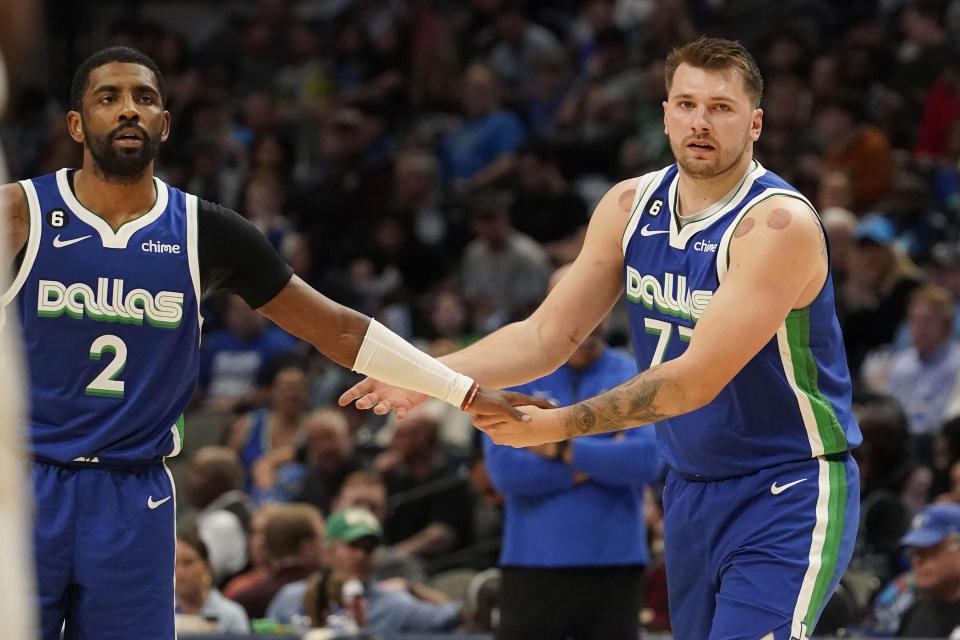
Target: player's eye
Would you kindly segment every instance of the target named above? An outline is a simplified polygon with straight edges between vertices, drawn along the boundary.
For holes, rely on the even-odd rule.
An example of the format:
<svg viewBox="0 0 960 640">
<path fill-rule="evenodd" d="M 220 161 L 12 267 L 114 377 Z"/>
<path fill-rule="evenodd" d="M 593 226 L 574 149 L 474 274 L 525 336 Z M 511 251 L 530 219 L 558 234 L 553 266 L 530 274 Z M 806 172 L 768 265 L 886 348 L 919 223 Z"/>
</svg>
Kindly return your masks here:
<svg viewBox="0 0 960 640">
<path fill-rule="evenodd" d="M 694 104 L 690 101 L 680 101 L 679 106 L 682 108 L 686 109 L 693 108 Z"/>
<path fill-rule="evenodd" d="M 714 106 L 714 109 L 718 111 L 729 111 L 730 109 L 729 105 L 722 103 L 721 103 Z"/>
</svg>

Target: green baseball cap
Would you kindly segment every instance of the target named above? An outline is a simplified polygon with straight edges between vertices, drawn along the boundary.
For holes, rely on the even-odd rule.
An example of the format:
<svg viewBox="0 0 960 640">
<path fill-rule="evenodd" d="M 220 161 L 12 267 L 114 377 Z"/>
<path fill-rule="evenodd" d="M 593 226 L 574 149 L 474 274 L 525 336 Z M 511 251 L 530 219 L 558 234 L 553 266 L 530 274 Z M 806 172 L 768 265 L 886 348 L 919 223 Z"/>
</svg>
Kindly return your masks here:
<svg viewBox="0 0 960 640">
<path fill-rule="evenodd" d="M 325 537 L 327 541 L 340 540 L 349 543 L 363 537 L 375 537 L 379 542 L 383 537 L 383 532 L 380 523 L 370 511 L 360 507 L 352 507 L 334 513 L 327 520 Z"/>
</svg>

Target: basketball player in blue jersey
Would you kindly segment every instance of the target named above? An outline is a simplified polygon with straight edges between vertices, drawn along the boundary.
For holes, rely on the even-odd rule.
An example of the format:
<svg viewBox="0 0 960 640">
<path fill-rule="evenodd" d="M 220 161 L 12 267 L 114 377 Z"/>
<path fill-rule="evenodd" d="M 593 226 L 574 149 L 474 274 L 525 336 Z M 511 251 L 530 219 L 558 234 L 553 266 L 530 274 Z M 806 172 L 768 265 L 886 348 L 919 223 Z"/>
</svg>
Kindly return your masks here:
<svg viewBox="0 0 960 640">
<path fill-rule="evenodd" d="M 83 167 L 0 187 L 0 196 L 9 202 L 10 255 L 16 256 L 13 283 L 0 299 L 22 327 L 29 370 L 30 414 L 29 431 L 36 510 L 34 541 L 43 640 L 68 639 L 129 640 L 133 638 L 174 639 L 174 486 L 162 460 L 180 451 L 183 435 L 183 412 L 197 382 L 201 323 L 198 302 L 206 290 L 224 287 L 242 296 L 251 306 L 345 367 L 448 400 L 476 415 L 505 412 L 522 417 L 509 403 L 522 400 L 487 390 L 418 351 L 375 321 L 324 298 L 293 274 L 258 231 L 237 214 L 172 188 L 153 176 L 153 159 L 171 127 L 162 77 L 153 61 L 136 50 L 116 46 L 96 53 L 78 68 L 72 84 L 68 133 L 84 147 Z"/>
<path fill-rule="evenodd" d="M 675 637 L 685 640 L 794 640 L 808 637 L 850 558 L 858 520 L 858 472 L 849 452 L 862 438 L 851 413 L 851 386 L 835 311 L 825 235 L 814 209 L 801 194 L 755 161 L 751 153 L 762 128 L 762 80 L 751 55 L 734 41 L 703 38 L 670 52 L 665 67 L 668 98 L 663 104 L 665 127 L 677 164 L 616 185 L 603 197 L 591 219 L 582 251 L 570 270 L 529 319 L 507 326 L 444 361 L 490 386 L 516 385 L 554 370 L 591 331 L 625 290 L 639 375 L 605 393 L 566 408 L 544 410 L 528 407 L 531 423 L 482 418 L 473 421 L 498 443 L 526 446 L 653 423 L 669 473 L 664 495 L 666 560 L 671 620 Z M 401 415 L 423 398 L 367 379 L 340 398 L 381 413 L 395 407 Z"/>
</svg>

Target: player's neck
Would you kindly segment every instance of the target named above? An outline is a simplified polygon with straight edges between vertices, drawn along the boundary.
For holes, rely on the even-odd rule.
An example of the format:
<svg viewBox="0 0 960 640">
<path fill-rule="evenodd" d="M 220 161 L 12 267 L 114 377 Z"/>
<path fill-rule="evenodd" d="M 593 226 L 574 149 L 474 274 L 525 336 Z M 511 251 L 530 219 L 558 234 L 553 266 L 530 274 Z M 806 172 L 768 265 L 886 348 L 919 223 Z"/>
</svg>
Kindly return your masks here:
<svg viewBox="0 0 960 640">
<path fill-rule="evenodd" d="M 143 176 L 132 182 L 120 182 L 109 180 L 103 176 L 92 160 L 85 158 L 83 168 L 74 175 L 73 188 L 78 201 L 87 209 L 102 218 L 115 230 L 125 223 L 150 211 L 156 202 L 157 194 L 153 179 L 152 164 L 145 169 Z"/>
<path fill-rule="evenodd" d="M 678 186 L 678 216 L 691 216 L 709 207 L 719 201 L 731 191 L 743 178 L 752 165 L 752 158 L 749 154 L 745 154 L 741 162 L 722 174 L 708 179 L 695 178 L 687 174 L 681 169 L 679 173 Z"/>
</svg>

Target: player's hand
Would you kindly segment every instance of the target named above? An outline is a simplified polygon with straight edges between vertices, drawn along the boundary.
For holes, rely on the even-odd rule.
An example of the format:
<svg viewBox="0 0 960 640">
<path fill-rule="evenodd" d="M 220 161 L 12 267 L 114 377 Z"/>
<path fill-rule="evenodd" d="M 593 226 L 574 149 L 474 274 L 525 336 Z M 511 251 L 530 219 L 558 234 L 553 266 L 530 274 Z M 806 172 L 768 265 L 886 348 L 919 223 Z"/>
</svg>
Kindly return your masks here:
<svg viewBox="0 0 960 640">
<path fill-rule="evenodd" d="M 475 427 L 505 421 L 527 422 L 529 418 L 516 406 L 531 406 L 545 408 L 554 408 L 552 404 L 545 400 L 517 392 L 498 390 L 480 387 L 468 409 Z"/>
<path fill-rule="evenodd" d="M 395 409 L 397 420 L 403 420 L 407 413 L 427 400 L 430 396 L 418 392 L 395 387 L 368 377 L 343 393 L 338 400 L 339 406 L 346 406 L 355 401 L 357 408 L 362 410 L 371 409 L 378 415 L 384 415 Z"/>
<path fill-rule="evenodd" d="M 511 446 L 519 448 L 539 445 L 550 442 L 555 442 L 568 438 L 563 421 L 564 409 L 553 409 L 540 406 L 525 405 L 517 408 L 525 417 L 521 420 L 499 420 L 488 417 L 474 417 L 474 425 L 489 435 L 494 443 Z"/>
</svg>

